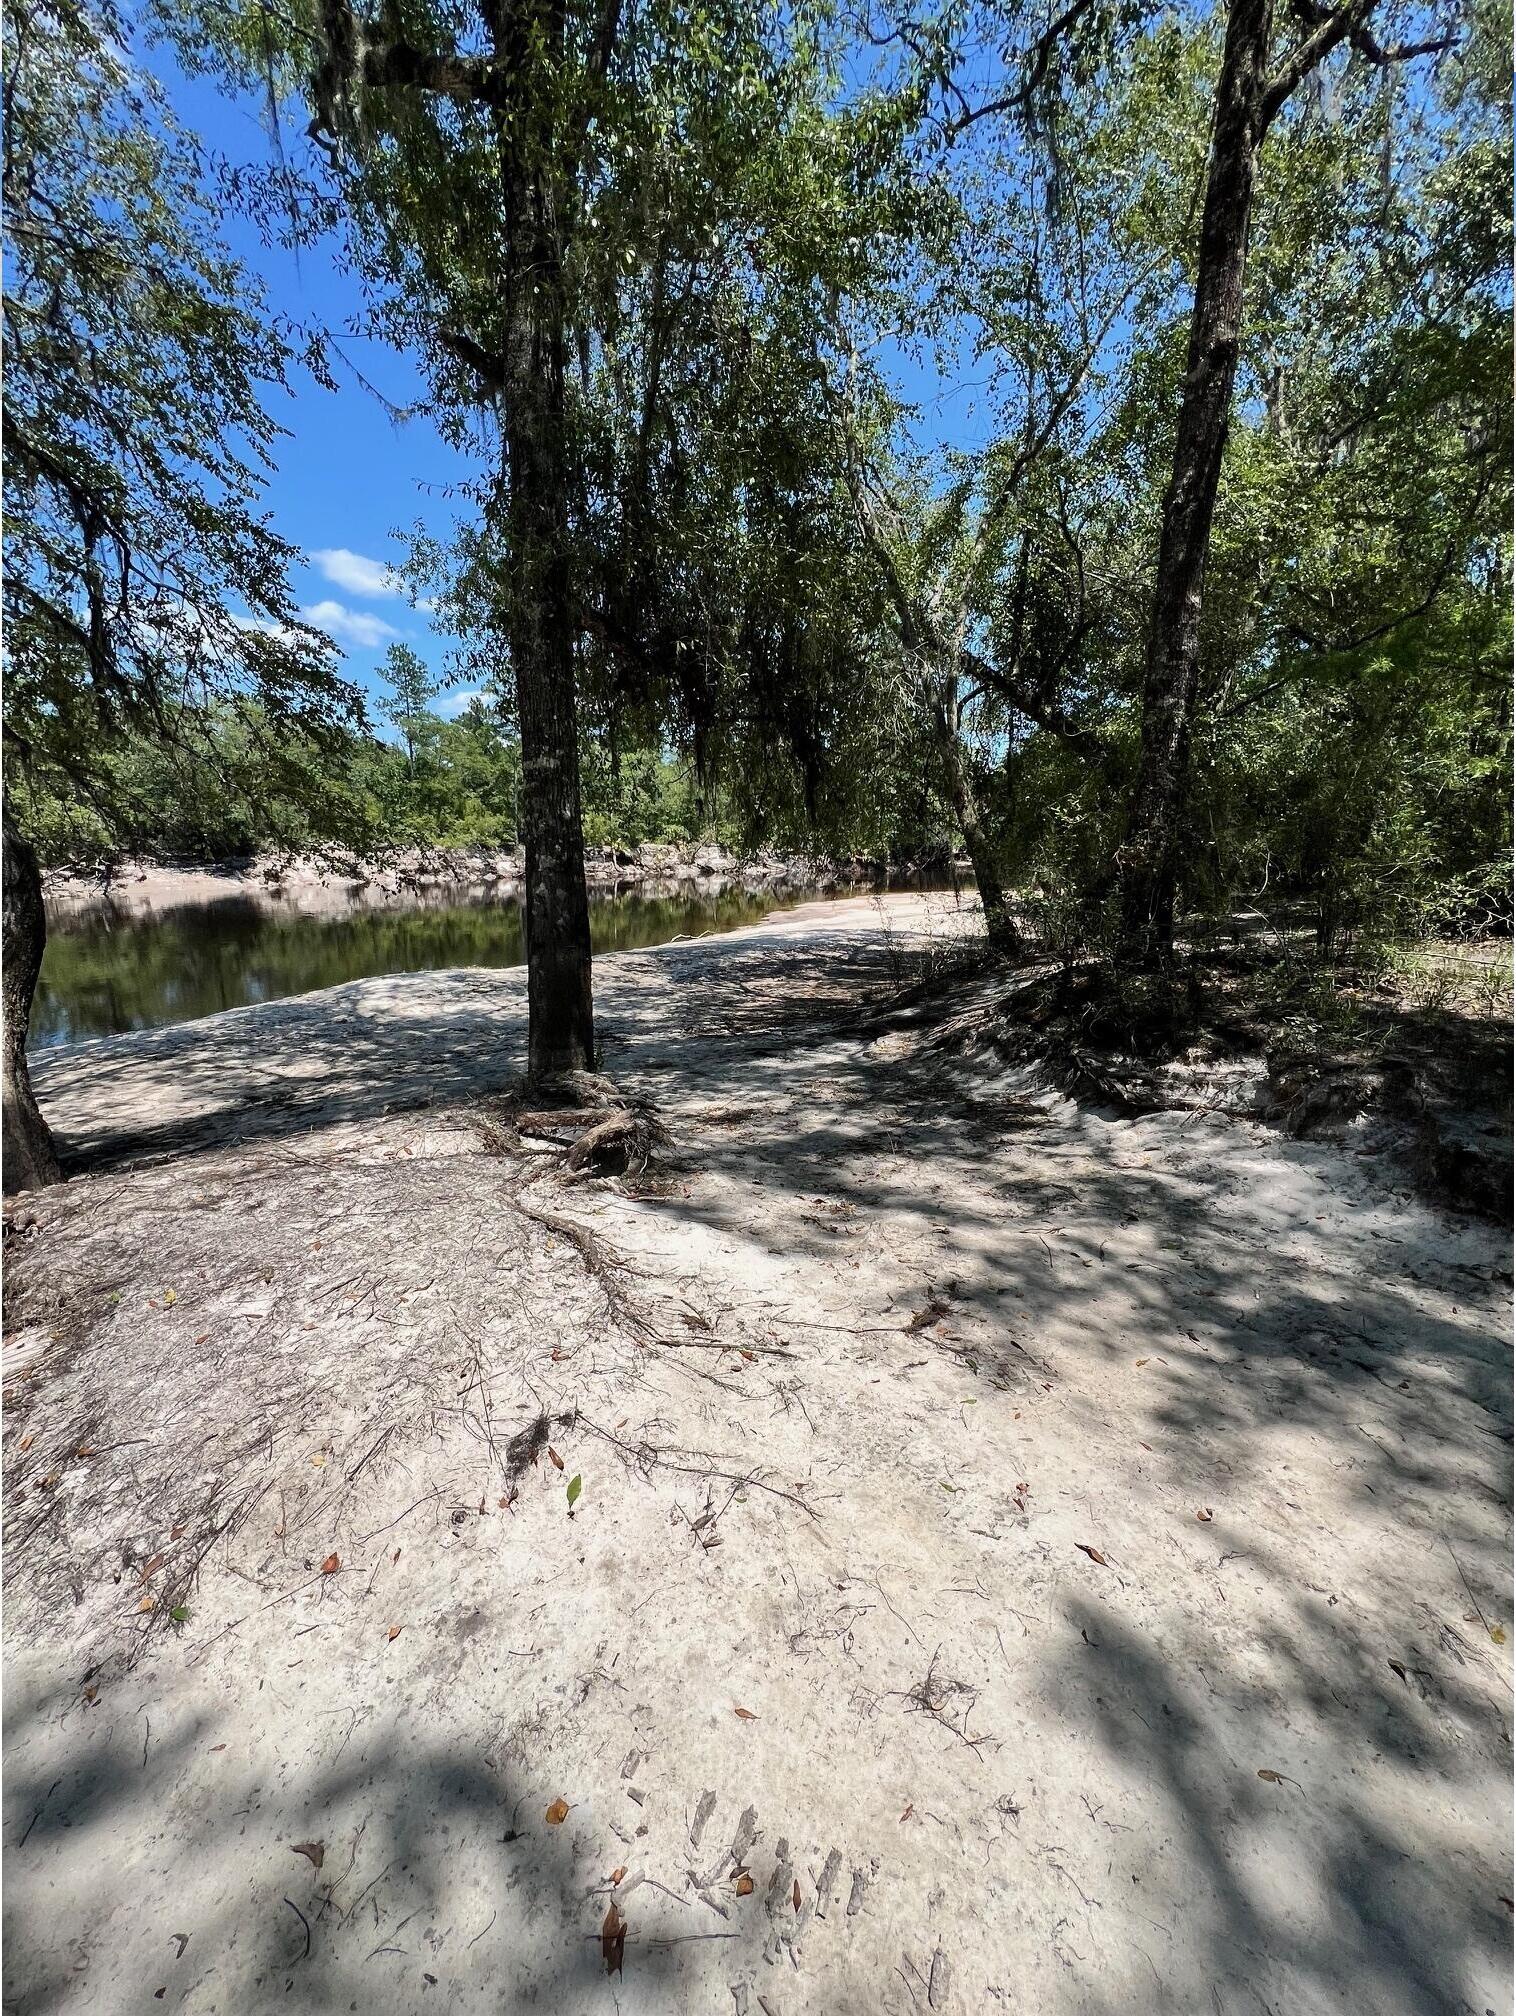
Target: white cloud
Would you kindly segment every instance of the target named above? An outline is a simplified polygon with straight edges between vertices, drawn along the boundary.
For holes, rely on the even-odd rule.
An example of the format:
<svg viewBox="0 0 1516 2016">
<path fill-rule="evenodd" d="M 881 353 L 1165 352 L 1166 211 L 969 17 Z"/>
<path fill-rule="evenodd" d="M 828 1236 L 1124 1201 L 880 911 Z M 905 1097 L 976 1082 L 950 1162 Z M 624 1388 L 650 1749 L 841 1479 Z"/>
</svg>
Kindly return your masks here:
<svg viewBox="0 0 1516 2016">
<path fill-rule="evenodd" d="M 325 578 L 352 594 L 365 598 L 400 598 L 406 595 L 405 584 L 395 570 L 380 562 L 344 548 L 318 550 L 312 556 Z"/>
<path fill-rule="evenodd" d="M 453 720 L 458 719 L 474 701 L 486 701 L 488 697 L 483 691 L 471 689 L 445 693 L 437 699 L 434 711 L 444 719 Z"/>
<path fill-rule="evenodd" d="M 323 600 L 301 609 L 300 614 L 305 621 L 325 631 L 338 642 L 364 649 L 378 649 L 382 644 L 398 640 L 401 633 L 380 619 L 364 612 L 351 610 L 335 600 Z"/>
</svg>

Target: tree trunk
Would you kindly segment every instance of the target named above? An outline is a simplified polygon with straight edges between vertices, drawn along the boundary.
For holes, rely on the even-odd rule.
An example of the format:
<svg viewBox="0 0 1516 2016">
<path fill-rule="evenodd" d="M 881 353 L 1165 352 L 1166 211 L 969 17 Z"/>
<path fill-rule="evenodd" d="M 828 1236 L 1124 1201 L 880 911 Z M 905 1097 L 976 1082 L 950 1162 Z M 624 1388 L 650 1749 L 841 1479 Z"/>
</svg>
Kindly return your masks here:
<svg viewBox="0 0 1516 2016">
<path fill-rule="evenodd" d="M 25 1052 L 30 1015 L 45 944 L 46 927 L 39 869 L 34 851 L 6 822 L 3 831 L 3 904 L 0 909 L 0 1004 L 4 1007 L 0 1043 L 3 1053 L 3 1183 L 5 1194 L 43 1187 L 62 1179 L 52 1135 L 38 1108 L 30 1082 Z"/>
<path fill-rule="evenodd" d="M 1188 356 L 1170 481 L 1166 491 L 1142 705 L 1140 763 L 1121 860 L 1122 931 L 1125 951 L 1143 965 L 1163 964 L 1172 956 L 1178 860 L 1189 773 L 1191 725 L 1197 684 L 1203 580 L 1232 398 L 1243 314 L 1245 270 L 1259 146 L 1265 129 L 1272 0 L 1232 0 L 1216 97 L 1214 132 L 1208 167 Z"/>
<path fill-rule="evenodd" d="M 549 136 L 527 102 L 535 85 L 532 43 L 545 34 L 552 49 L 561 43 L 561 19 L 553 9 L 526 5 L 511 10 L 508 30 L 521 91 L 503 123 L 501 154 L 504 213 L 505 381 L 503 392 L 503 473 L 509 567 L 507 633 L 514 673 L 522 764 L 522 821 L 526 874 L 525 907 L 529 1015 L 528 1070 L 533 1079 L 595 1066 L 591 952 L 582 824 L 569 543 L 565 389 L 566 341 L 562 274 Z"/>
<path fill-rule="evenodd" d="M 949 676 L 945 701 L 937 710 L 939 734 L 950 800 L 973 868 L 985 919 L 987 938 L 992 951 L 1009 956 L 1019 950 L 1020 936 L 1009 908 L 992 842 L 985 828 L 958 734 L 957 679 Z"/>
</svg>

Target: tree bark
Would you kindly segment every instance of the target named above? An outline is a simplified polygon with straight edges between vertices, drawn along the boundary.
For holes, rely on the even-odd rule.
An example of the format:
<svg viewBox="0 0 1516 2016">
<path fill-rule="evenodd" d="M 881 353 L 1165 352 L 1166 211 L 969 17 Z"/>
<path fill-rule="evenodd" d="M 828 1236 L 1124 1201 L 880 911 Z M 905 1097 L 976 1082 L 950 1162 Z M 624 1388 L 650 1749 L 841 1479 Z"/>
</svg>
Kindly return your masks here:
<svg viewBox="0 0 1516 2016">
<path fill-rule="evenodd" d="M 987 938 L 992 951 L 1008 956 L 1019 949 L 1020 937 L 1008 904 L 994 847 L 985 827 L 958 733 L 957 678 L 951 674 L 946 683 L 946 695 L 936 711 L 949 795 L 974 873 L 984 914 Z"/>
<path fill-rule="evenodd" d="M 588 901 L 585 878 L 574 659 L 575 629 L 570 574 L 565 385 L 566 319 L 551 139 L 533 105 L 533 42 L 542 36 L 561 61 L 562 21 L 557 8 L 527 3 L 506 10 L 502 55 L 517 86 L 502 122 L 501 172 L 504 230 L 503 500 L 509 562 L 507 638 L 513 667 L 521 745 L 529 1021 L 528 1072 L 533 1079 L 595 1067 Z"/>
<path fill-rule="evenodd" d="M 1141 753 L 1121 862 L 1122 937 L 1126 954 L 1144 966 L 1166 963 L 1172 956 L 1179 855 L 1190 768 L 1191 727 L 1198 676 L 1203 582 L 1239 351 L 1247 253 L 1259 148 L 1267 126 L 1272 0 L 1232 0 L 1223 53 L 1203 210 L 1192 322 L 1171 477 L 1165 496 L 1141 715 Z"/>
<path fill-rule="evenodd" d="M 53 1137 L 39 1110 L 31 1086 L 25 1052 L 31 1010 L 45 945 L 46 927 L 40 875 L 34 850 L 6 821 L 3 830 L 3 902 L 0 907 L 0 1000 L 3 1011 L 0 1044 L 3 1054 L 3 1182 L 5 1194 L 44 1187 L 62 1179 Z"/>
</svg>

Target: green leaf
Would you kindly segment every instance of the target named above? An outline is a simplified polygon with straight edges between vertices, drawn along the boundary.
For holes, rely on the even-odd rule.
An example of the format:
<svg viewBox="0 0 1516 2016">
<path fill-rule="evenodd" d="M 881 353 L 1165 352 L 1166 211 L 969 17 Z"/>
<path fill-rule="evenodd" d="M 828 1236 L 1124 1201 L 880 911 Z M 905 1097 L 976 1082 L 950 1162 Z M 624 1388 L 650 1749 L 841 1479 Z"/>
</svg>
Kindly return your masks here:
<svg viewBox="0 0 1516 2016">
<path fill-rule="evenodd" d="M 567 1501 L 571 1510 L 582 1492 L 582 1475 L 576 1474 L 568 1483 L 566 1487 Z"/>
<path fill-rule="evenodd" d="M 186 1622 L 189 1613 L 186 1606 L 182 1605 L 172 1607 L 169 1613 L 170 1618 L 175 1624 Z"/>
</svg>

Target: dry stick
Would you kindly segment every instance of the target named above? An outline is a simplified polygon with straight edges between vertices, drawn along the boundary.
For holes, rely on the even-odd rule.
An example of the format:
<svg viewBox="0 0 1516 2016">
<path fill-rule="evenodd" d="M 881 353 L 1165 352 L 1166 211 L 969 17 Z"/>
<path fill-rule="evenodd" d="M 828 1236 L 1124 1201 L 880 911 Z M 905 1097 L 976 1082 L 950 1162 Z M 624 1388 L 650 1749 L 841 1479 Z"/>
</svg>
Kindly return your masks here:
<svg viewBox="0 0 1516 2016">
<path fill-rule="evenodd" d="M 738 1487 L 749 1485 L 799 1506 L 815 1521 L 821 1517 L 816 1509 L 796 1494 L 746 1474 L 720 1469 L 709 1463 L 696 1465 L 675 1462 L 654 1444 L 631 1445 L 581 1414 L 578 1419 L 582 1425 L 638 1461 L 647 1461 L 679 1473 L 708 1478 L 719 1478 Z"/>
<path fill-rule="evenodd" d="M 1444 1544 L 1450 1555 L 1463 1586 L 1486 1633 L 1490 1635 L 1490 1628 L 1482 1610 L 1449 1543 L 1444 1539 Z"/>
<path fill-rule="evenodd" d="M 305 1945 L 301 1960 L 308 1958 L 311 1950 L 312 1938 L 310 1925 L 304 1914 L 296 1904 L 286 1896 L 282 1899 L 296 1914 L 303 1926 L 305 1935 Z"/>
<path fill-rule="evenodd" d="M 378 1452 L 391 1435 L 396 1432 L 397 1423 L 393 1423 L 382 1432 L 377 1440 L 353 1468 L 346 1473 L 346 1482 L 351 1484 L 366 1465 Z"/>
</svg>

